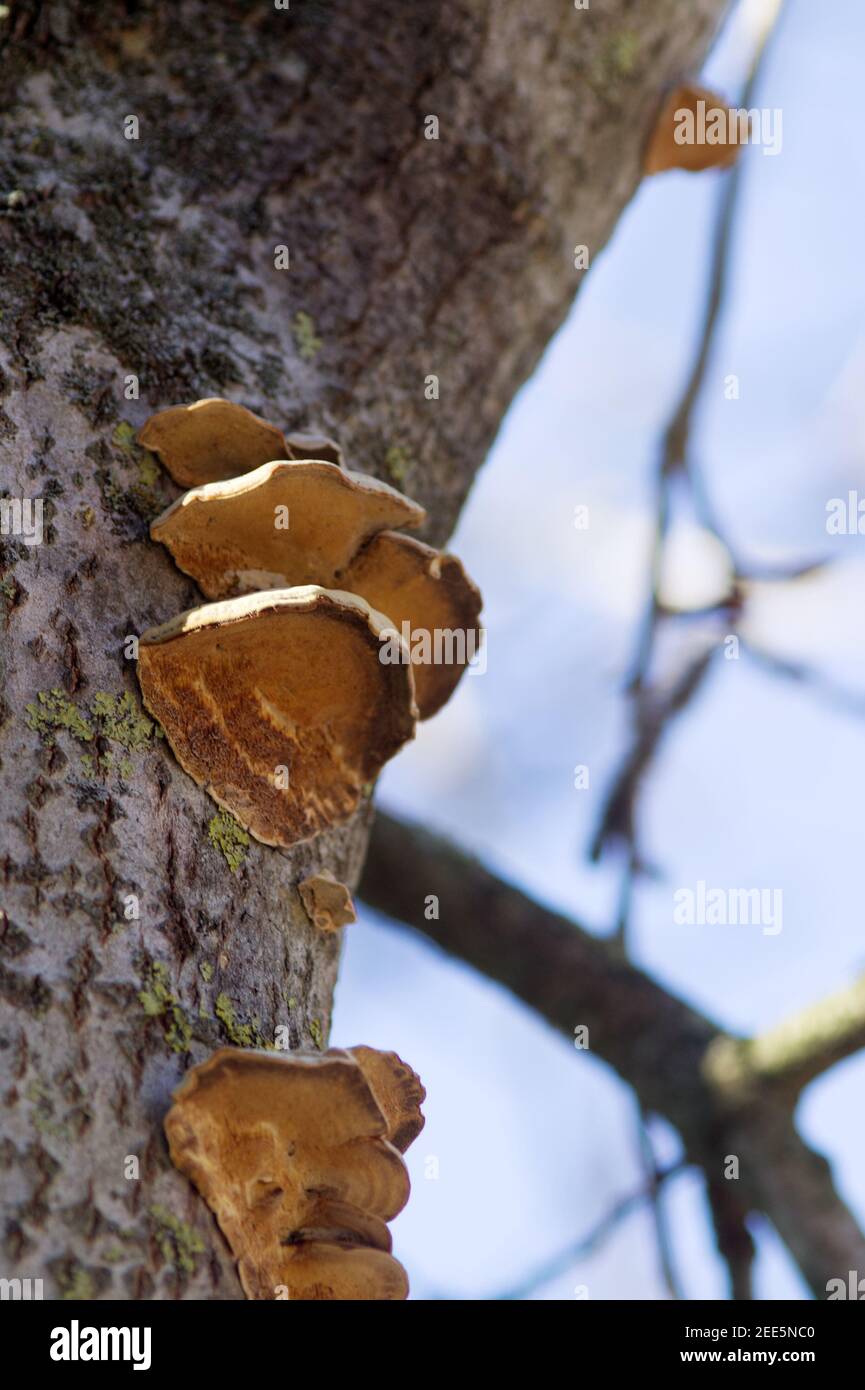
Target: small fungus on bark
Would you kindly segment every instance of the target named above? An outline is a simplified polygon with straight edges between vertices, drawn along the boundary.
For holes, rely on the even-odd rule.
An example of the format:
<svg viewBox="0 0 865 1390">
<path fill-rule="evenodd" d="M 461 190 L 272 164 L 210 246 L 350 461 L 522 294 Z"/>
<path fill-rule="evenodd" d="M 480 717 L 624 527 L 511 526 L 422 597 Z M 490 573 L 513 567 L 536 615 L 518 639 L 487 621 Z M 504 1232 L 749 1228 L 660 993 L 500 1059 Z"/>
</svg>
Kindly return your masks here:
<svg viewBox="0 0 865 1390">
<path fill-rule="evenodd" d="M 390 1136 L 391 1124 L 380 1098 L 382 1081 L 370 1076 L 378 1066 L 374 1049 L 285 1055 L 225 1048 L 191 1070 L 177 1089 L 165 1125 L 172 1163 L 194 1183 L 215 1215 L 237 1261 L 239 1279 L 248 1298 L 262 1300 L 393 1300 L 406 1298 L 409 1283 L 403 1266 L 392 1256 L 388 1223 L 408 1200 L 410 1185 L 402 1155 Z M 383 1077 L 405 1066 L 392 1054 L 383 1054 Z"/>
<path fill-rule="evenodd" d="M 339 882 L 331 872 L 325 870 L 306 879 L 299 884 L 299 892 L 306 911 L 312 922 L 320 931 L 332 932 L 356 921 L 356 913 L 349 889 L 345 884 Z"/>
<path fill-rule="evenodd" d="M 729 166 L 736 160 L 742 145 L 749 141 L 749 122 L 747 113 L 732 109 L 716 94 L 701 87 L 688 84 L 676 87 L 668 93 L 658 114 L 644 157 L 644 172 L 649 175 L 675 169 L 698 173 L 708 168 Z"/>
</svg>

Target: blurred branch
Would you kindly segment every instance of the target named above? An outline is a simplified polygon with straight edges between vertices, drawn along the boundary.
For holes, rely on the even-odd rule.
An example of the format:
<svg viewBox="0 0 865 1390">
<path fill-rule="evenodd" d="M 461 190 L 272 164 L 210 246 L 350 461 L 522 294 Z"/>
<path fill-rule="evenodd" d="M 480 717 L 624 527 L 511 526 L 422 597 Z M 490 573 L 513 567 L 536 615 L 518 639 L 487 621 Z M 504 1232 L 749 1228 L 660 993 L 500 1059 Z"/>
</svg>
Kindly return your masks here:
<svg viewBox="0 0 865 1390">
<path fill-rule="evenodd" d="M 662 1196 L 661 1186 L 664 1174 L 658 1168 L 649 1127 L 650 1117 L 639 1104 L 638 1137 L 639 1153 L 646 1185 L 645 1198 L 650 1205 L 661 1274 L 671 1299 L 681 1300 L 682 1294 L 677 1277 L 673 1253 Z"/>
<path fill-rule="evenodd" d="M 746 163 L 741 156 L 723 180 L 713 237 L 706 298 L 693 364 L 663 435 L 658 465 L 655 531 L 651 563 L 651 594 L 639 636 L 629 687 L 633 702 L 634 741 L 611 791 L 591 848 L 592 859 L 598 859 L 610 839 L 622 838 L 631 843 L 628 873 L 637 874 L 641 868 L 634 821 L 636 795 L 641 781 L 652 762 L 669 723 L 684 710 L 700 686 L 710 658 L 706 654 L 694 662 L 668 699 L 659 701 L 646 689 L 659 622 L 680 616 L 663 608 L 660 597 L 661 566 L 672 512 L 671 485 L 676 475 L 684 475 L 700 519 L 730 554 L 734 569 L 734 579 L 728 601 L 733 610 L 741 605 L 741 580 L 753 577 L 736 561 L 735 551 L 718 522 L 705 489 L 694 466 L 690 445 L 694 413 L 703 387 L 728 286 L 736 217 Z M 781 9 L 779 0 L 768 1 L 739 105 L 747 110 L 752 105 L 768 44 Z M 788 577 L 796 577 L 815 564 L 793 566 Z M 623 937 L 626 917 L 623 913 L 618 926 Z M 624 902 L 630 902 L 630 891 L 624 894 Z"/>
<path fill-rule="evenodd" d="M 740 637 L 741 645 L 754 662 L 762 666 L 772 674 L 810 688 L 819 698 L 839 712 L 858 719 L 865 716 L 865 692 L 849 689 L 839 684 L 819 670 L 804 663 L 791 660 L 770 652 L 756 645 L 751 640 Z"/>
<path fill-rule="evenodd" d="M 753 1297 L 753 1265 L 756 1251 L 753 1239 L 747 1225 L 748 1209 L 747 1203 L 743 1203 L 736 1184 L 722 1176 L 707 1177 L 707 1195 L 718 1250 L 728 1269 L 731 1298 L 736 1301 L 750 1301 Z"/>
<path fill-rule="evenodd" d="M 739 1156 L 742 1170 L 736 1192 L 742 1211 L 761 1211 L 772 1221 L 817 1296 L 825 1296 L 828 1280 L 865 1265 L 865 1238 L 834 1186 L 828 1163 L 802 1143 L 793 1126 L 793 1100 L 783 1070 L 777 1085 L 760 1074 L 752 1085 L 742 1086 L 742 1039 L 735 1039 L 630 963 L 617 941 L 599 939 L 492 874 L 478 862 L 430 832 L 377 813 L 360 894 L 371 907 L 419 931 L 447 951 L 508 988 L 573 1043 L 577 1026 L 588 1026 L 591 1053 L 608 1063 L 635 1091 L 644 1110 L 665 1116 L 680 1133 L 688 1160 L 703 1168 L 709 1185 L 722 1181 L 728 1156 Z M 822 1059 L 833 1057 L 841 1044 L 825 1045 L 824 1034 L 814 1026 L 810 1036 L 822 1039 Z M 730 1278 L 742 1283 L 742 1258 Z M 800 1051 L 797 1069 L 804 1077 L 806 1065 Z M 853 1029 L 848 1029 L 844 1049 L 852 1045 Z M 437 915 L 427 917 L 431 894 Z"/>
<path fill-rule="evenodd" d="M 761 1035 L 749 1040 L 730 1039 L 722 1046 L 716 1042 L 711 1053 L 713 1070 L 723 1074 L 726 1088 L 755 1093 L 762 1085 L 770 1085 L 776 1093 L 784 1091 L 793 1104 L 803 1088 L 833 1066 L 865 1049 L 865 978 L 864 974 L 848 987 L 802 1010 Z"/>
<path fill-rule="evenodd" d="M 696 405 L 703 389 L 728 286 L 735 226 L 745 163 L 741 156 L 724 179 L 714 229 L 707 291 L 695 357 L 662 439 L 656 485 L 656 516 L 651 558 L 651 592 L 640 632 L 629 686 L 633 740 L 609 793 L 589 853 L 596 862 L 611 842 L 620 841 L 626 846 L 626 860 L 620 892 L 616 935 L 623 948 L 626 944 L 636 880 L 646 869 L 638 840 L 636 809 L 641 785 L 669 728 L 701 688 L 711 660 L 711 648 L 692 659 L 667 696 L 648 685 L 659 628 L 680 616 L 665 609 L 661 597 L 662 566 L 673 510 L 672 486 L 677 477 L 685 480 L 698 518 L 728 551 L 733 574 L 724 603 L 734 621 L 741 611 L 744 572 L 740 558 L 723 532 L 691 455 L 691 436 Z M 753 1243 L 738 1204 L 710 1182 L 709 1196 L 720 1253 L 728 1261 L 734 1297 L 750 1298 Z M 751 108 L 767 46 L 781 10 L 780 0 L 767 0 L 757 41 L 739 105 Z M 654 1204 L 660 1262 L 669 1288 L 675 1287 L 662 1206 Z M 649 1140 L 643 1128 L 641 1145 Z"/>
<path fill-rule="evenodd" d="M 617 841 L 636 847 L 635 807 L 642 781 L 653 762 L 661 742 L 675 716 L 685 709 L 703 681 L 714 653 L 710 648 L 693 660 L 668 693 L 644 689 L 641 698 L 635 699 L 634 718 L 635 731 L 631 747 L 607 797 L 598 828 L 590 848 L 590 856 L 595 862 L 612 842 Z M 635 851 L 635 870 L 643 868 L 639 853 Z"/>
<path fill-rule="evenodd" d="M 573 1044 L 577 1027 L 588 1027 L 591 1053 L 603 1057 L 635 1090 L 648 1110 L 668 1115 L 677 1128 L 695 1135 L 706 1130 L 705 1089 L 699 1073 L 712 1042 L 722 1034 L 719 1028 L 628 962 L 618 944 L 592 935 L 565 917 L 542 906 L 443 839 L 418 826 L 409 826 L 378 810 L 359 894 L 371 907 L 413 927 L 525 1001 Z M 425 897 L 436 895 L 438 917 L 425 917 Z"/>
<path fill-rule="evenodd" d="M 640 1189 L 618 1200 L 589 1233 L 571 1244 L 536 1268 L 517 1285 L 488 1297 L 495 1301 L 509 1301 L 524 1300 L 569 1270 L 574 1265 L 593 1254 L 626 1218 L 648 1201 L 654 1201 L 655 1195 L 666 1181 L 684 1171 L 689 1165 L 683 1160 L 665 1170 L 652 1172 L 648 1187 Z"/>
</svg>

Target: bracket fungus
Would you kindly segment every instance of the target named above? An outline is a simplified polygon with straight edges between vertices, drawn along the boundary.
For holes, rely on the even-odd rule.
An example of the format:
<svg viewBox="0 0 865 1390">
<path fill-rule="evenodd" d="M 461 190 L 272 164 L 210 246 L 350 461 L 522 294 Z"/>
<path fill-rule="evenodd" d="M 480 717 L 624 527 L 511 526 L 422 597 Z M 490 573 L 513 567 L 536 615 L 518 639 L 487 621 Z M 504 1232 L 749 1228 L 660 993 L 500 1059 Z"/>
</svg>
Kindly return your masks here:
<svg viewBox="0 0 865 1390">
<path fill-rule="evenodd" d="M 313 584 L 340 589 L 337 578 L 368 539 L 386 528 L 421 525 L 425 510 L 382 481 L 343 469 L 335 463 L 311 459 L 294 461 L 273 460 L 245 475 L 195 488 L 185 493 L 151 524 L 150 536 L 167 547 L 180 568 L 193 577 L 207 598 L 219 599 L 266 588 Z"/>
<path fill-rule="evenodd" d="M 297 460 L 306 460 L 310 459 L 328 461 L 341 466 L 343 462 L 342 450 L 338 443 L 326 436 L 307 433 L 289 433 L 286 437 L 289 452 L 286 457 Z"/>
<path fill-rule="evenodd" d="M 731 109 L 716 93 L 698 86 L 686 84 L 676 87 L 667 94 L 658 115 L 644 155 L 644 173 L 650 175 L 673 169 L 696 172 L 715 167 L 725 168 L 735 162 L 742 144 L 747 144 L 749 136 L 749 124 L 747 112 Z"/>
<path fill-rule="evenodd" d="M 481 596 L 456 557 L 442 553 L 391 528 L 419 526 L 425 516 L 423 509 L 387 484 L 324 461 L 273 461 L 242 477 L 195 488 L 182 496 L 151 524 L 151 537 L 167 546 L 178 566 L 193 577 L 207 598 L 216 599 L 266 588 L 313 584 L 359 594 L 390 620 L 392 626 L 410 643 L 420 718 L 429 718 L 447 702 L 480 641 Z M 283 528 L 276 523 L 281 511 L 289 523 Z"/>
<path fill-rule="evenodd" d="M 138 433 L 139 443 L 158 455 L 175 481 L 186 488 L 234 477 L 248 472 L 273 459 L 290 456 L 284 435 L 279 429 L 239 404 L 220 398 L 205 398 L 189 405 L 169 407 L 152 415 Z"/>
<path fill-rule="evenodd" d="M 191 1070 L 178 1088 L 164 1124 L 172 1163 L 194 1183 L 215 1215 L 235 1257 L 242 1288 L 250 1299 L 337 1300 L 398 1300 L 408 1296 L 408 1277 L 394 1256 L 387 1224 L 407 1202 L 411 1184 L 400 1150 L 391 1138 L 394 1123 L 376 1089 L 403 1069 L 415 1082 L 403 1081 L 401 1096 L 411 1090 L 411 1138 L 423 1127 L 418 1107 L 424 1093 L 419 1081 L 398 1057 L 364 1048 L 313 1055 L 277 1054 L 224 1048 Z"/>
<path fill-rule="evenodd" d="M 212 602 L 145 633 L 140 640 L 139 676 L 146 705 L 160 722 L 181 765 L 258 840 L 285 848 L 349 818 L 364 788 L 414 731 L 414 720 L 435 714 L 450 696 L 479 646 L 481 596 L 457 560 L 400 533 L 425 521 L 425 509 L 385 482 L 344 468 L 339 446 L 321 435 L 285 434 L 240 405 L 216 398 L 155 413 L 139 433 L 141 443 L 157 452 L 174 478 L 189 489 L 151 524 L 151 533 Z"/>
<path fill-rule="evenodd" d="M 385 531 L 369 540 L 338 580 L 341 587 L 363 596 L 377 610 L 389 616 L 393 631 L 403 639 L 411 655 L 419 717 L 424 720 L 435 714 L 450 698 L 466 666 L 479 648 L 481 637 L 479 621 L 482 604 L 480 592 L 467 575 L 457 557 L 437 551 L 413 538 Z"/>
<path fill-rule="evenodd" d="M 325 870 L 302 881 L 298 890 L 305 909 L 316 928 L 329 933 L 356 921 L 356 913 L 349 889 L 345 884 L 341 883 L 329 871 Z"/>
<path fill-rule="evenodd" d="M 416 1073 L 395 1052 L 383 1052 L 361 1044 L 350 1049 L 351 1054 L 361 1067 L 387 1123 L 387 1139 L 404 1153 L 424 1127 L 425 1120 L 419 1108 L 426 1097 L 426 1091 Z"/>
<path fill-rule="evenodd" d="M 255 838 L 271 846 L 288 847 L 348 818 L 357 807 L 365 787 L 414 732 L 417 713 L 410 665 L 380 661 L 380 644 L 389 622 L 358 595 L 310 586 L 259 593 L 195 609 L 141 635 L 137 670 L 145 704 L 162 726 L 180 765 Z"/>
</svg>

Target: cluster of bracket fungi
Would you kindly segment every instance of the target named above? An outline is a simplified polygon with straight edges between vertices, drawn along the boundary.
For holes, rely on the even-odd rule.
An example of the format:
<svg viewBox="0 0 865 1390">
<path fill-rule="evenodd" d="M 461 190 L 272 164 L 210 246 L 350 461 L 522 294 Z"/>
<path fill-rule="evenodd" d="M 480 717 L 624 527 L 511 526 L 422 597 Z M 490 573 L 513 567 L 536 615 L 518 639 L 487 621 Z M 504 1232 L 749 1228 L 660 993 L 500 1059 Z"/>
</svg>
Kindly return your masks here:
<svg viewBox="0 0 865 1390">
<path fill-rule="evenodd" d="M 419 1107 L 426 1094 L 416 1074 L 394 1054 L 357 1047 L 312 1055 L 286 1055 L 224 1048 L 190 1071 L 177 1090 L 165 1123 L 172 1163 L 194 1183 L 211 1208 L 237 1262 L 238 1274 L 247 1298 L 259 1300 L 399 1300 L 408 1297 L 408 1280 L 403 1266 L 393 1257 L 388 1223 L 409 1199 L 409 1178 L 402 1154 L 424 1125 Z"/>
<path fill-rule="evenodd" d="M 332 441 L 284 434 L 251 412 L 229 401 L 213 399 L 160 411 L 140 430 L 139 441 L 158 455 L 176 482 L 189 489 L 151 525 L 151 536 L 166 546 L 179 567 L 194 578 L 208 602 L 142 634 L 139 650 L 139 678 L 146 705 L 162 726 L 180 765 L 257 840 L 285 849 L 349 818 L 385 763 L 414 735 L 416 720 L 436 713 L 453 692 L 467 661 L 419 663 L 403 639 L 403 632 L 462 634 L 452 653 L 473 653 L 479 638 L 480 595 L 457 560 L 402 533 L 424 522 L 425 510 L 386 483 L 344 468 Z M 399 659 L 382 660 L 382 642 L 399 653 Z"/>
<path fill-rule="evenodd" d="M 257 840 L 284 849 L 348 820 L 388 759 L 414 734 L 416 721 L 436 713 L 452 693 L 479 639 L 480 594 L 457 560 L 403 534 L 425 521 L 424 509 L 387 484 L 345 468 L 332 440 L 284 433 L 240 405 L 216 398 L 162 410 L 147 421 L 138 437 L 187 491 L 151 525 L 151 535 L 196 582 L 208 601 L 141 635 L 138 672 L 145 705 L 160 723 L 181 767 Z M 165 1122 L 171 1158 L 204 1195 L 233 1251 L 244 1293 L 255 1299 L 399 1299 L 408 1296 L 406 1272 L 393 1257 L 387 1222 L 403 1208 L 410 1187 L 402 1153 L 424 1124 L 419 1107 L 425 1093 L 417 1077 L 396 1055 L 361 1047 L 307 1055 L 224 1048 L 187 1073 Z M 323 931 L 336 930 L 355 917 L 349 890 L 324 871 L 298 885 L 310 920 Z M 418 662 L 403 638 L 405 631 L 462 635 L 449 662 Z M 382 660 L 382 642 L 397 646 L 399 659 Z"/>
</svg>

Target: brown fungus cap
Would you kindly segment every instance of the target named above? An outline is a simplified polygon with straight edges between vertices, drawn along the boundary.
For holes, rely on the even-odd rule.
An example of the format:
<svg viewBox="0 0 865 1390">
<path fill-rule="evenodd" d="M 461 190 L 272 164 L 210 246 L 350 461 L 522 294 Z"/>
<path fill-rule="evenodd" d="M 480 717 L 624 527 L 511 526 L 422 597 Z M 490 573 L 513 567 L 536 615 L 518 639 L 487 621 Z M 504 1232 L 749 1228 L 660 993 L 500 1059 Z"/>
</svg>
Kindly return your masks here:
<svg viewBox="0 0 865 1390">
<path fill-rule="evenodd" d="M 325 870 L 299 883 L 299 893 L 307 913 L 313 923 L 319 930 L 333 932 L 356 921 L 356 913 L 349 889 L 345 884 L 341 883 L 329 871 Z"/>
<path fill-rule="evenodd" d="M 388 1124 L 362 1067 L 352 1054 L 336 1049 L 314 1056 L 221 1049 L 189 1072 L 175 1094 L 165 1125 L 172 1162 L 195 1184 L 211 1208 L 238 1262 L 238 1273 L 246 1295 L 254 1299 L 403 1299 L 409 1290 L 404 1269 L 392 1256 L 387 1222 L 401 1210 L 409 1195 L 408 1175 L 399 1152 L 388 1139 Z"/>
<path fill-rule="evenodd" d="M 262 593 L 194 609 L 142 635 L 139 646 L 138 674 L 145 704 L 162 726 L 181 767 L 256 838 L 269 845 L 288 847 L 346 819 L 355 811 L 365 786 L 414 733 L 416 715 L 411 667 L 380 661 L 380 636 L 388 622 L 359 596 L 309 587 Z"/>
<path fill-rule="evenodd" d="M 311 459 L 294 461 L 274 460 L 243 476 L 202 486 L 187 492 L 151 524 L 150 537 L 166 545 L 179 567 L 192 576 L 207 597 L 217 599 L 271 587 L 317 584 L 329 588 L 342 588 L 336 579 L 370 537 L 387 528 L 419 526 L 425 518 L 425 510 L 382 481 L 342 469 L 333 462 Z"/>
<path fill-rule="evenodd" d="M 394 1052 L 382 1052 L 361 1044 L 349 1050 L 362 1068 L 387 1123 L 387 1137 L 401 1152 L 405 1152 L 424 1127 L 425 1119 L 419 1108 L 426 1097 L 426 1091 L 417 1074 Z"/>
<path fill-rule="evenodd" d="M 332 462 L 338 465 L 343 465 L 343 452 L 338 443 L 326 436 L 308 433 L 290 433 L 285 436 L 288 449 L 287 458 L 299 460 L 322 460 Z"/>
<path fill-rule="evenodd" d="M 341 587 L 363 596 L 372 606 L 389 617 L 395 631 L 406 636 L 412 657 L 417 702 L 421 720 L 435 714 L 450 698 L 470 658 L 479 648 L 481 637 L 479 621 L 482 604 L 480 593 L 455 556 L 441 553 L 413 538 L 385 531 L 372 539 L 358 554 L 339 579 Z"/>
<path fill-rule="evenodd" d="M 288 449 L 285 438 L 280 430 L 241 405 L 219 398 L 207 398 L 185 406 L 170 407 L 151 416 L 139 432 L 138 439 L 143 446 L 157 454 L 175 481 L 186 488 L 235 477 L 248 472 L 271 460 L 287 457 Z"/>
<path fill-rule="evenodd" d="M 715 167 L 727 167 L 736 161 L 742 144 L 748 142 L 748 116 L 734 115 L 723 99 L 711 91 L 698 86 L 686 84 L 671 90 L 667 95 L 657 117 L 644 157 L 644 172 L 649 175 L 673 169 L 696 172 Z M 680 142 L 681 134 L 687 132 L 689 124 L 693 126 L 696 139 Z M 713 138 L 716 132 L 723 137 L 717 141 Z M 711 144 L 705 137 L 708 133 L 713 136 Z"/>
</svg>

